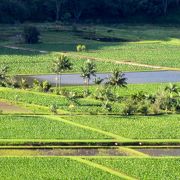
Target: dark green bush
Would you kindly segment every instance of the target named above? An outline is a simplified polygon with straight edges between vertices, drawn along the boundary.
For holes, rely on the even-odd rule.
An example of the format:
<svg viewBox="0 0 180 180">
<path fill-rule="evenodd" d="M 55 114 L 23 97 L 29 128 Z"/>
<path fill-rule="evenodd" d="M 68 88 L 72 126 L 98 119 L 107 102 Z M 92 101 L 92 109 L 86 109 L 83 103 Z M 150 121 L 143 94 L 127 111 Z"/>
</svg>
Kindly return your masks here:
<svg viewBox="0 0 180 180">
<path fill-rule="evenodd" d="M 23 35 L 25 43 L 30 44 L 35 44 L 39 42 L 39 38 L 40 34 L 39 30 L 35 27 L 33 26 L 25 26 L 24 29 Z"/>
</svg>

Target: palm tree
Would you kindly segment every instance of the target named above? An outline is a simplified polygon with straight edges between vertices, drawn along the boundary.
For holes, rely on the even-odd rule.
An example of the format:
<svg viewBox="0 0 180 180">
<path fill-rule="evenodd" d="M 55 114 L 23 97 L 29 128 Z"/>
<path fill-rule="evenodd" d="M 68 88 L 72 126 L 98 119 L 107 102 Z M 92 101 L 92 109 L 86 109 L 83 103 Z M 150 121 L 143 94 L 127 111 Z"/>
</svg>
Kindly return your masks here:
<svg viewBox="0 0 180 180">
<path fill-rule="evenodd" d="M 173 93 L 179 94 L 180 92 L 180 88 L 175 84 L 170 83 L 168 87 L 167 85 L 165 88 L 165 91 L 169 92 L 171 97 L 173 96 Z"/>
<path fill-rule="evenodd" d="M 103 83 L 104 79 L 100 78 L 100 77 L 96 78 L 95 77 L 94 83 L 97 85 L 99 85 Z"/>
<path fill-rule="evenodd" d="M 72 64 L 68 58 L 68 57 L 63 54 L 61 54 L 53 63 L 53 72 L 56 73 L 57 77 L 56 75 L 56 89 L 58 86 L 58 82 L 59 84 L 59 88 L 60 90 L 61 82 L 61 73 L 68 70 L 72 70 Z M 58 81 L 59 79 L 59 83 Z"/>
<path fill-rule="evenodd" d="M 116 69 L 115 69 L 112 74 L 109 78 L 107 82 L 106 83 L 106 84 L 111 86 L 115 88 L 113 89 L 116 89 L 116 87 L 127 87 L 127 78 L 125 78 L 125 74 L 124 74 L 120 71 Z"/>
<path fill-rule="evenodd" d="M 88 91 L 89 84 L 91 77 L 92 76 L 96 76 L 96 66 L 92 61 L 88 60 L 87 60 L 84 65 L 85 66 L 81 67 L 81 73 L 82 71 L 81 76 L 84 80 L 84 84 L 87 85 L 87 89 Z"/>
</svg>

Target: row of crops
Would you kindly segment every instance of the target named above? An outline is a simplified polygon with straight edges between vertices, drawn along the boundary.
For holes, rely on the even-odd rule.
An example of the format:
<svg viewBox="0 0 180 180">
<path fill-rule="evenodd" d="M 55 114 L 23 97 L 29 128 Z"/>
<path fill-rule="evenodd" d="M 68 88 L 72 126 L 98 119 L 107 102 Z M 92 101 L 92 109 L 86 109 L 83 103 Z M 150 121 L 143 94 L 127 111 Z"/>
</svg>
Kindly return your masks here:
<svg viewBox="0 0 180 180">
<path fill-rule="evenodd" d="M 4 179 L 16 179 L 20 180 L 27 179 L 37 179 L 41 180 L 46 179 L 94 179 L 96 176 L 99 179 L 154 179 L 178 179 L 180 176 L 179 168 L 180 158 L 117 158 L 86 158 L 86 159 L 66 157 L 45 157 L 47 158 L 39 157 L 9 157 L 7 158 L 0 158 L 1 165 L 3 164 L 0 169 L 1 178 Z"/>
<path fill-rule="evenodd" d="M 179 116 L 175 115 L 158 117 L 143 117 L 137 116 L 133 117 L 125 118 L 121 116 L 86 116 L 64 117 L 57 117 L 51 118 L 51 116 L 47 117 L 39 116 L 11 116 L 0 115 L 0 135 L 1 139 L 40 139 L 58 139 L 75 140 L 80 139 L 84 140 L 99 139 L 116 139 L 121 140 L 121 138 L 128 138 L 136 140 L 139 139 L 146 139 L 150 140 L 157 139 L 172 139 L 176 140 L 180 139 Z"/>
<path fill-rule="evenodd" d="M 52 68 L 49 67 L 53 67 L 53 62 L 56 58 L 57 57 L 56 53 L 41 54 L 36 52 L 32 52 L 21 50 L 15 50 L 8 48 L 1 48 L 0 51 L 0 63 L 1 65 L 5 65 L 9 67 L 9 73 L 14 75 L 21 74 L 38 74 L 49 73 L 53 73 Z M 109 62 L 96 62 L 98 72 L 111 72 L 112 70 L 113 69 L 118 67 L 121 71 L 134 71 L 147 70 L 151 70 L 148 68 L 136 67 L 128 65 L 119 65 Z M 76 58 L 71 58 L 71 60 L 73 64 L 73 70 L 70 72 L 81 72 L 80 67 L 82 67 L 85 61 L 84 59 L 78 58 L 74 57 Z"/>
<path fill-rule="evenodd" d="M 81 139 L 99 139 L 110 138 L 112 137 L 96 132 L 73 125 L 71 125 L 60 120 L 62 119 L 60 117 L 59 120 L 54 120 L 43 117 L 23 116 L 0 116 L 0 139 L 18 139 L 20 140 L 29 139 L 33 140 L 38 139 L 44 140 L 43 139 L 74 139 L 74 140 Z"/>
<path fill-rule="evenodd" d="M 84 53 L 81 53 L 81 54 L 92 57 L 101 58 L 106 60 L 115 61 L 128 61 L 140 63 L 145 64 L 161 66 L 179 68 L 180 66 L 179 60 L 180 54 L 180 50 L 179 52 L 180 47 L 180 43 L 178 44 L 167 44 L 155 43 L 152 41 L 151 43 L 147 43 L 146 45 L 146 42 L 142 43 L 131 43 L 116 45 L 111 45 L 113 46 L 103 48 L 103 50 L 92 51 Z"/>
</svg>

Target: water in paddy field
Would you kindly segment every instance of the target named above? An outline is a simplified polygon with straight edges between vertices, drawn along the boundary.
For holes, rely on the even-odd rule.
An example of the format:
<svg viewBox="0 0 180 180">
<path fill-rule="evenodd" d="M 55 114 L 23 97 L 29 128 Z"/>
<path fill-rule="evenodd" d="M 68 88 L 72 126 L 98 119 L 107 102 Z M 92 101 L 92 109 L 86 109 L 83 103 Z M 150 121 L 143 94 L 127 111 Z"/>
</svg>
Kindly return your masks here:
<svg viewBox="0 0 180 180">
<path fill-rule="evenodd" d="M 138 155 L 134 152 L 136 154 L 131 153 L 130 154 L 128 150 L 122 150 L 119 148 L 64 148 L 66 149 L 60 148 L 62 149 L 0 149 L 0 156 L 134 156 Z M 143 148 L 139 149 L 137 148 L 132 150 L 143 153 L 146 155 L 153 156 L 180 156 L 180 148 Z"/>
<path fill-rule="evenodd" d="M 135 149 L 138 151 L 146 154 L 152 156 L 180 156 L 180 148 L 162 148 L 164 149 L 160 148 L 156 148 L 158 149 L 152 148 L 148 148 L 146 149 Z"/>
<path fill-rule="evenodd" d="M 127 78 L 127 82 L 130 84 L 152 83 L 159 83 L 180 82 L 180 71 L 156 71 L 154 72 L 133 72 L 125 73 L 125 77 Z M 64 85 L 83 85 L 84 83 L 84 81 L 80 74 L 65 74 L 61 75 L 61 84 Z M 34 79 L 36 79 L 40 81 L 46 81 L 46 80 L 53 85 L 57 84 L 56 83 L 56 79 L 57 79 L 56 75 L 38 75 L 26 76 L 22 75 L 24 76 L 17 76 L 17 79 L 25 78 L 26 79 L 30 82 L 28 83 L 32 83 Z M 97 77 L 103 78 L 107 78 L 111 75 L 109 73 L 105 73 L 103 74 L 97 74 Z M 91 79 L 90 84 L 93 84 L 94 79 Z"/>
<path fill-rule="evenodd" d="M 1 149 L 0 152 L 0 156 L 7 156 L 5 155 L 12 156 L 21 156 L 25 155 L 30 156 L 127 156 L 127 154 L 123 152 L 118 149 L 112 148 L 99 148 L 101 149 L 95 148 L 74 148 L 70 149 L 70 148 L 65 149 L 61 148 L 62 149 Z"/>
</svg>

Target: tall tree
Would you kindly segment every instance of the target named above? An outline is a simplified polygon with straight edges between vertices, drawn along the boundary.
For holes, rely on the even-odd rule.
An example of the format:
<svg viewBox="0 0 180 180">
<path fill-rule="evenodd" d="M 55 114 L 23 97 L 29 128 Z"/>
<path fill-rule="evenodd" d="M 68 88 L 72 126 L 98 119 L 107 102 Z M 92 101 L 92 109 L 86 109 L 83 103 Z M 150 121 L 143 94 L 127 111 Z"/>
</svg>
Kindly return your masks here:
<svg viewBox="0 0 180 180">
<path fill-rule="evenodd" d="M 87 63 L 86 61 L 83 67 L 81 67 L 81 76 L 84 80 L 84 84 L 87 86 L 87 90 L 88 92 L 89 83 L 92 76 L 96 76 L 96 66 L 92 61 L 88 60 L 87 59 Z"/>
<path fill-rule="evenodd" d="M 63 4 L 66 3 L 67 0 L 55 0 L 56 10 L 56 22 L 60 20 L 60 11 L 62 11 Z"/>
<path fill-rule="evenodd" d="M 74 16 L 75 22 L 78 22 L 84 10 L 87 6 L 88 5 L 88 1 L 82 0 L 71 0 L 70 3 L 73 16 Z"/>
<path fill-rule="evenodd" d="M 68 58 L 68 57 L 63 54 L 62 53 L 59 57 L 58 55 L 57 61 L 56 59 L 53 63 L 53 72 L 56 73 L 57 77 L 56 75 L 56 89 L 58 85 L 59 82 L 59 90 L 61 86 L 61 73 L 65 71 L 73 69 L 72 68 L 72 64 Z"/>
<path fill-rule="evenodd" d="M 114 88 L 114 92 L 115 91 L 117 87 L 127 87 L 127 79 L 123 73 L 117 69 L 115 69 L 112 74 L 109 78 L 107 82 L 106 83 L 106 84 L 111 86 Z"/>
<path fill-rule="evenodd" d="M 169 1 L 167 0 L 162 0 L 163 10 L 163 14 L 166 15 L 167 14 L 168 4 Z"/>
</svg>

